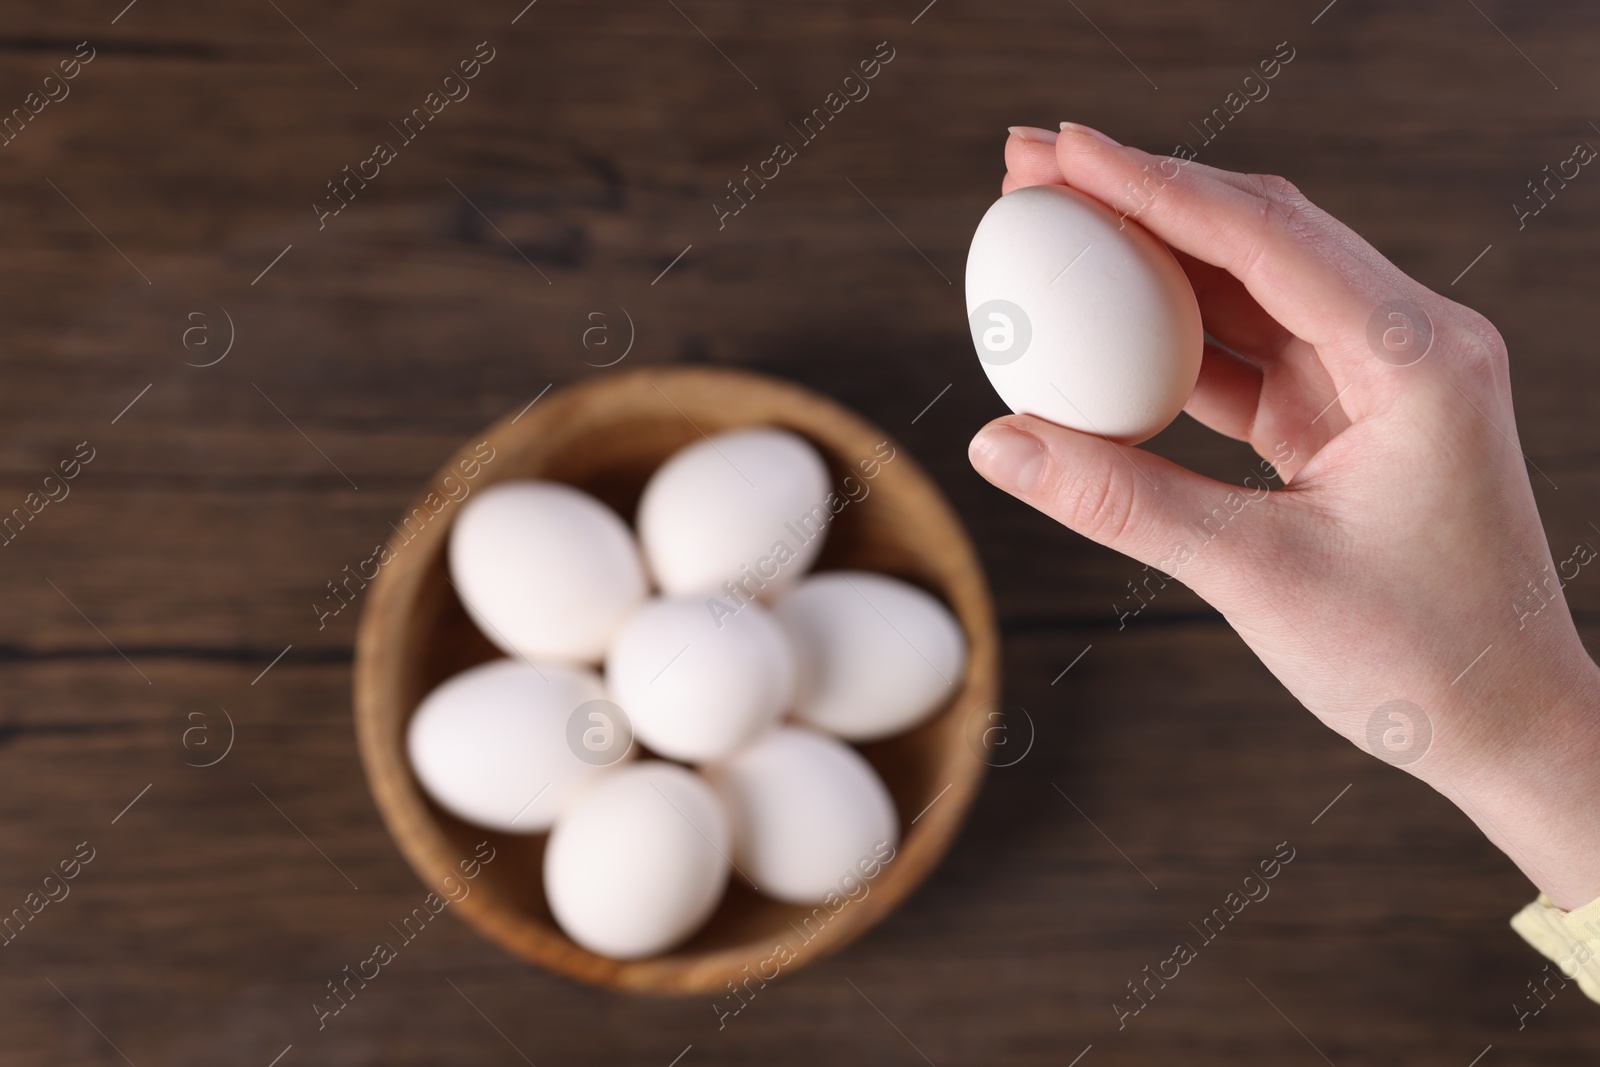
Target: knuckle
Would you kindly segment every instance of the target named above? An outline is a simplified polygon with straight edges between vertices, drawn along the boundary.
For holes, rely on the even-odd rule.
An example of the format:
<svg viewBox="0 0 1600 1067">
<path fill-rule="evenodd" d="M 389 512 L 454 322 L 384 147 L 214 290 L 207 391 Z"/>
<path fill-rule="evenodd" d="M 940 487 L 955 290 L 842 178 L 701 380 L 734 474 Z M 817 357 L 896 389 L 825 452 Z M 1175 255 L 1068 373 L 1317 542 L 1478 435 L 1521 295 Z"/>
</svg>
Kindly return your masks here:
<svg viewBox="0 0 1600 1067">
<path fill-rule="evenodd" d="M 1454 332 L 1460 340 L 1455 346 L 1457 372 L 1468 390 L 1478 395 L 1509 401 L 1510 383 L 1508 350 L 1498 330 L 1483 316 L 1474 312 L 1455 324 Z"/>
<path fill-rule="evenodd" d="M 1425 305 L 1433 316 L 1435 334 L 1432 348 L 1439 351 L 1437 368 L 1456 388 L 1440 395 L 1441 405 L 1452 410 L 1459 408 L 1460 395 L 1464 394 L 1493 413 L 1503 410 L 1508 416 L 1511 391 L 1508 347 L 1500 332 L 1485 315 L 1445 298 L 1436 298 Z"/>
<path fill-rule="evenodd" d="M 1251 274 L 1261 267 L 1271 248 L 1278 242 L 1311 240 L 1317 232 L 1310 211 L 1311 205 L 1288 180 L 1274 175 L 1248 174 L 1246 179 L 1255 192 L 1249 224 L 1253 238 L 1240 260 L 1240 276 Z"/>
<path fill-rule="evenodd" d="M 1126 478 L 1114 468 L 1096 464 L 1092 468 L 1073 472 L 1058 487 L 1056 495 L 1064 513 L 1062 518 L 1073 529 L 1102 544 L 1113 545 L 1123 540 L 1136 525 L 1136 494 Z"/>
<path fill-rule="evenodd" d="M 1452 355 L 1451 363 L 1460 370 L 1482 377 L 1486 383 L 1507 376 L 1509 365 L 1508 347 L 1500 332 L 1486 316 L 1473 309 L 1446 299 L 1437 308 L 1438 337 Z"/>
<path fill-rule="evenodd" d="M 1305 198 L 1294 184 L 1284 177 L 1268 174 L 1247 174 L 1247 179 L 1262 198 L 1279 203 L 1299 205 L 1305 203 Z"/>
<path fill-rule="evenodd" d="M 1461 328 L 1479 347 L 1488 363 L 1493 366 L 1503 366 L 1509 362 L 1508 349 L 1503 337 L 1498 330 L 1487 317 L 1478 312 L 1468 309 L 1461 322 Z"/>
</svg>

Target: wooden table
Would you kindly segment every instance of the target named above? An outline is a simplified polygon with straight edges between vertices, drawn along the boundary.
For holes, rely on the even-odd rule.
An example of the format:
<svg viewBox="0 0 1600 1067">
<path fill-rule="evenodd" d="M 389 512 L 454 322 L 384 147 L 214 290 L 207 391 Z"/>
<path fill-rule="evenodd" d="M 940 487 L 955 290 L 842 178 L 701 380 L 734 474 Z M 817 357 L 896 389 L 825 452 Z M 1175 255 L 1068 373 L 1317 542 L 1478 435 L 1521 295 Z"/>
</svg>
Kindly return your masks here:
<svg viewBox="0 0 1600 1067">
<path fill-rule="evenodd" d="M 1067 533 L 982 483 L 964 461 L 968 435 L 1001 409 L 969 348 L 960 289 L 966 242 L 999 183 L 1005 126 L 1075 118 L 1167 150 L 1286 40 L 1295 60 L 1203 150 L 1208 163 L 1287 175 L 1423 282 L 1491 315 L 1512 348 L 1522 437 L 1557 558 L 1600 523 L 1593 421 L 1600 305 L 1593 298 L 1600 178 L 1586 172 L 1519 232 L 1511 205 L 1580 139 L 1600 144 L 1599 8 L 1584 2 L 1197 2 L 763 4 L 681 0 L 306 4 L 108 0 L 14 8 L 1 35 L 0 108 L 55 94 L 0 151 L 4 222 L 0 491 L 10 509 L 85 442 L 94 459 L 0 553 L 7 609 L 0 641 L 0 907 L 20 906 L 76 848 L 94 859 L 0 951 L 6 1064 L 804 1064 L 1442 1064 L 1576 1064 L 1596 1056 L 1597 1009 L 1569 988 L 1519 1032 L 1513 1008 L 1543 964 L 1505 925 L 1533 890 L 1444 799 L 1323 730 L 1289 698 L 1213 612 L 1176 586 L 1119 631 L 1112 607 L 1139 568 Z M 318 624 L 325 584 L 368 555 L 415 489 L 462 438 L 546 389 L 601 374 L 568 339 L 572 316 L 609 304 L 626 308 L 637 334 L 623 367 L 695 361 L 759 368 L 829 393 L 887 427 L 931 469 L 966 518 L 990 569 L 1004 628 L 1007 697 L 1037 724 L 1030 755 L 993 775 L 957 848 L 904 908 L 848 951 L 772 986 L 721 1031 L 709 1002 L 623 998 L 569 985 L 505 957 L 453 919 L 434 925 L 320 1033 L 310 1003 L 425 893 L 384 835 L 357 764 L 348 705 L 355 605 Z M 1112 1005 L 1283 841 L 1296 850 L 1280 877 L 1120 1032 Z M 1184 420 L 1155 447 L 1217 477 L 1243 478 L 1254 457 Z M 809 142 L 792 129 L 886 40 L 894 58 Z M 716 202 L 785 140 L 797 156 L 720 228 Z M 492 58 L 427 122 L 400 123 L 473 54 Z M 197 725 L 225 741 L 219 705 L 234 725 L 232 750 L 208 769 L 179 737 Z M 1587 636 L 1600 636 L 1600 579 L 1586 573 L 1567 590 Z M 348 166 L 371 176 L 321 228 L 314 207 Z M 68 83 L 43 81 L 84 41 L 94 57 Z"/>
</svg>

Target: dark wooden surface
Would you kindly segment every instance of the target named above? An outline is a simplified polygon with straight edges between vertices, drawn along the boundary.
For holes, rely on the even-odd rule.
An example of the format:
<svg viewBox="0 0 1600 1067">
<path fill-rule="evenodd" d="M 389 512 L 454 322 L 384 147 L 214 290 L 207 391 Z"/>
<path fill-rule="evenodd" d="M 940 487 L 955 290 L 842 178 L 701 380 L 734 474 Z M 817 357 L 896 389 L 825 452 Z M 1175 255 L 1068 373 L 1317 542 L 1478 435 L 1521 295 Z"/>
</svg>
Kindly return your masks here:
<svg viewBox="0 0 1600 1067">
<path fill-rule="evenodd" d="M 1286 39 L 1297 58 L 1200 156 L 1220 166 L 1284 173 L 1419 279 L 1491 315 L 1512 348 L 1521 433 L 1558 560 L 1598 522 L 1594 279 L 1600 178 L 1587 170 L 1520 233 L 1510 205 L 1580 140 L 1596 143 L 1600 10 L 1587 3 L 1165 0 L 985 3 L 755 4 L 715 0 L 557 1 L 479 3 L 245 2 L 13 3 L 0 30 L 0 110 L 10 110 L 86 38 L 97 56 L 0 154 L 1 506 L 12 508 L 85 439 L 96 458 L 0 555 L 0 910 L 18 906 L 84 840 L 96 857 L 0 954 L 0 1059 L 9 1064 L 261 1064 L 362 1063 L 712 1064 L 716 1063 L 1057 1064 L 1131 1064 L 1442 1064 L 1580 1064 L 1596 1056 L 1596 1009 L 1569 988 L 1519 1033 L 1513 1008 L 1543 964 L 1505 925 L 1532 889 L 1442 798 L 1334 737 L 1301 712 L 1211 611 L 1175 587 L 1119 633 L 1111 607 L 1138 568 L 1068 534 L 981 483 L 963 458 L 969 433 L 1001 410 L 969 349 L 960 288 L 967 238 L 997 190 L 1005 125 L 1079 119 L 1166 150 Z M 546 388 L 598 375 L 565 340 L 569 316 L 607 302 L 627 308 L 638 335 L 624 366 L 706 361 L 760 368 L 828 393 L 890 429 L 930 468 L 964 516 L 989 566 L 1004 628 L 1006 695 L 1038 725 L 1030 755 L 993 775 L 950 859 L 900 911 L 845 953 L 768 988 L 720 1032 L 709 1002 L 626 998 L 570 985 L 503 957 L 446 914 L 319 1033 L 310 1004 L 425 895 L 384 834 L 357 764 L 348 700 L 355 605 L 319 629 L 313 605 L 344 566 L 365 558 L 422 480 L 467 435 Z M 1298 851 L 1263 902 L 1251 905 L 1120 1033 L 1111 1005 L 1284 840 Z M 885 39 L 896 58 L 748 207 L 719 231 L 712 202 Z M 309 205 L 485 39 L 495 60 L 320 233 Z M 185 367 L 168 343 L 169 325 L 196 299 L 225 307 L 237 341 L 215 367 Z M 238 736 L 216 767 L 185 767 L 179 716 L 192 700 L 227 708 Z M 1212 474 L 1243 478 L 1253 458 L 1185 420 L 1154 445 Z M 1586 573 L 1567 590 L 1587 637 L 1600 638 L 1600 580 Z"/>
</svg>

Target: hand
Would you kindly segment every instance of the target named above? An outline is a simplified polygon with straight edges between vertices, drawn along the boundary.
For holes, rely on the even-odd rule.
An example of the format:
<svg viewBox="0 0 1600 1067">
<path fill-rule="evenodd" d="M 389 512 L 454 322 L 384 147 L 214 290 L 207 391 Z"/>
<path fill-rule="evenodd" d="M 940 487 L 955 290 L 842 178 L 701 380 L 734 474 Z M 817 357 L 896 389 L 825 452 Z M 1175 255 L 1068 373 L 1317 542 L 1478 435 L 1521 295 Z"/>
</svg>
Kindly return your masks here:
<svg viewBox="0 0 1600 1067">
<path fill-rule="evenodd" d="M 1095 131 L 1067 124 L 1059 136 L 1020 127 L 1007 142 L 1005 190 L 1043 183 L 1069 184 L 1141 223 L 1174 249 L 1197 294 L 1209 341 L 1188 413 L 1206 426 L 1247 443 L 1277 470 L 1284 488 L 1256 491 L 1208 479 L 1154 455 L 1023 415 L 997 419 L 974 437 L 969 456 L 982 476 L 1068 527 L 1182 581 L 1216 608 L 1280 681 L 1320 720 L 1356 745 L 1399 764 L 1450 798 L 1560 907 L 1572 909 L 1600 896 L 1600 672 L 1585 652 L 1559 589 L 1574 561 L 1559 576 L 1540 522 L 1515 427 L 1505 345 L 1486 318 L 1421 286 L 1281 178 L 1233 173 L 1121 146 Z M 1380 343 L 1369 343 L 1369 324 L 1376 318 Z"/>
</svg>

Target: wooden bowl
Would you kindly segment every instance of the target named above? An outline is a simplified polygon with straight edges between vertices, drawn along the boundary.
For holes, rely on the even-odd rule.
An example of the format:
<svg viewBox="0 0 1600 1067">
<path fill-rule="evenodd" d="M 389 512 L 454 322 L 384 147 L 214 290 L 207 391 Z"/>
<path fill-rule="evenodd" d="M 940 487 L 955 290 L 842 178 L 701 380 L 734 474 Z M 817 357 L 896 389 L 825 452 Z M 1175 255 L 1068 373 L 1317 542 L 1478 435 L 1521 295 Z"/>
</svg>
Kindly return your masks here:
<svg viewBox="0 0 1600 1067">
<path fill-rule="evenodd" d="M 452 909 L 510 953 L 570 978 L 610 988 L 666 994 L 726 993 L 726 983 L 778 967 L 785 973 L 844 946 L 886 915 L 927 875 L 951 843 L 987 769 L 967 727 L 973 712 L 997 699 L 998 641 L 990 599 L 979 561 L 954 512 L 925 473 L 902 447 L 867 480 L 860 466 L 889 435 L 828 400 L 792 384 L 744 372 L 704 367 L 625 372 L 557 391 L 472 439 L 439 471 L 402 528 L 372 584 L 358 633 L 354 679 L 355 718 L 361 756 L 377 807 L 412 868 L 435 893 L 485 839 L 496 852 Z M 916 730 L 860 748 L 882 776 L 895 801 L 904 838 L 892 860 L 866 884 L 867 892 L 834 911 L 783 904 L 755 894 L 733 878 L 716 912 L 691 940 L 665 955 L 627 962 L 599 956 L 576 945 L 555 924 L 541 888 L 544 836 L 505 835 L 471 826 L 446 813 L 425 795 L 409 768 L 404 743 L 408 720 L 424 696 L 444 678 L 501 654 L 471 624 L 447 579 L 446 544 L 464 484 L 472 493 L 500 480 L 536 478 L 556 480 L 588 490 L 631 520 L 647 478 L 672 452 L 708 434 L 751 425 L 787 427 L 814 442 L 829 463 L 831 484 L 854 498 L 837 513 L 817 569 L 859 568 L 887 572 L 930 590 L 951 606 L 963 625 L 970 650 L 964 681 L 941 712 Z M 470 481 L 462 476 L 476 456 L 482 466 Z M 793 958 L 773 958 L 778 944 L 788 944 Z"/>
</svg>

